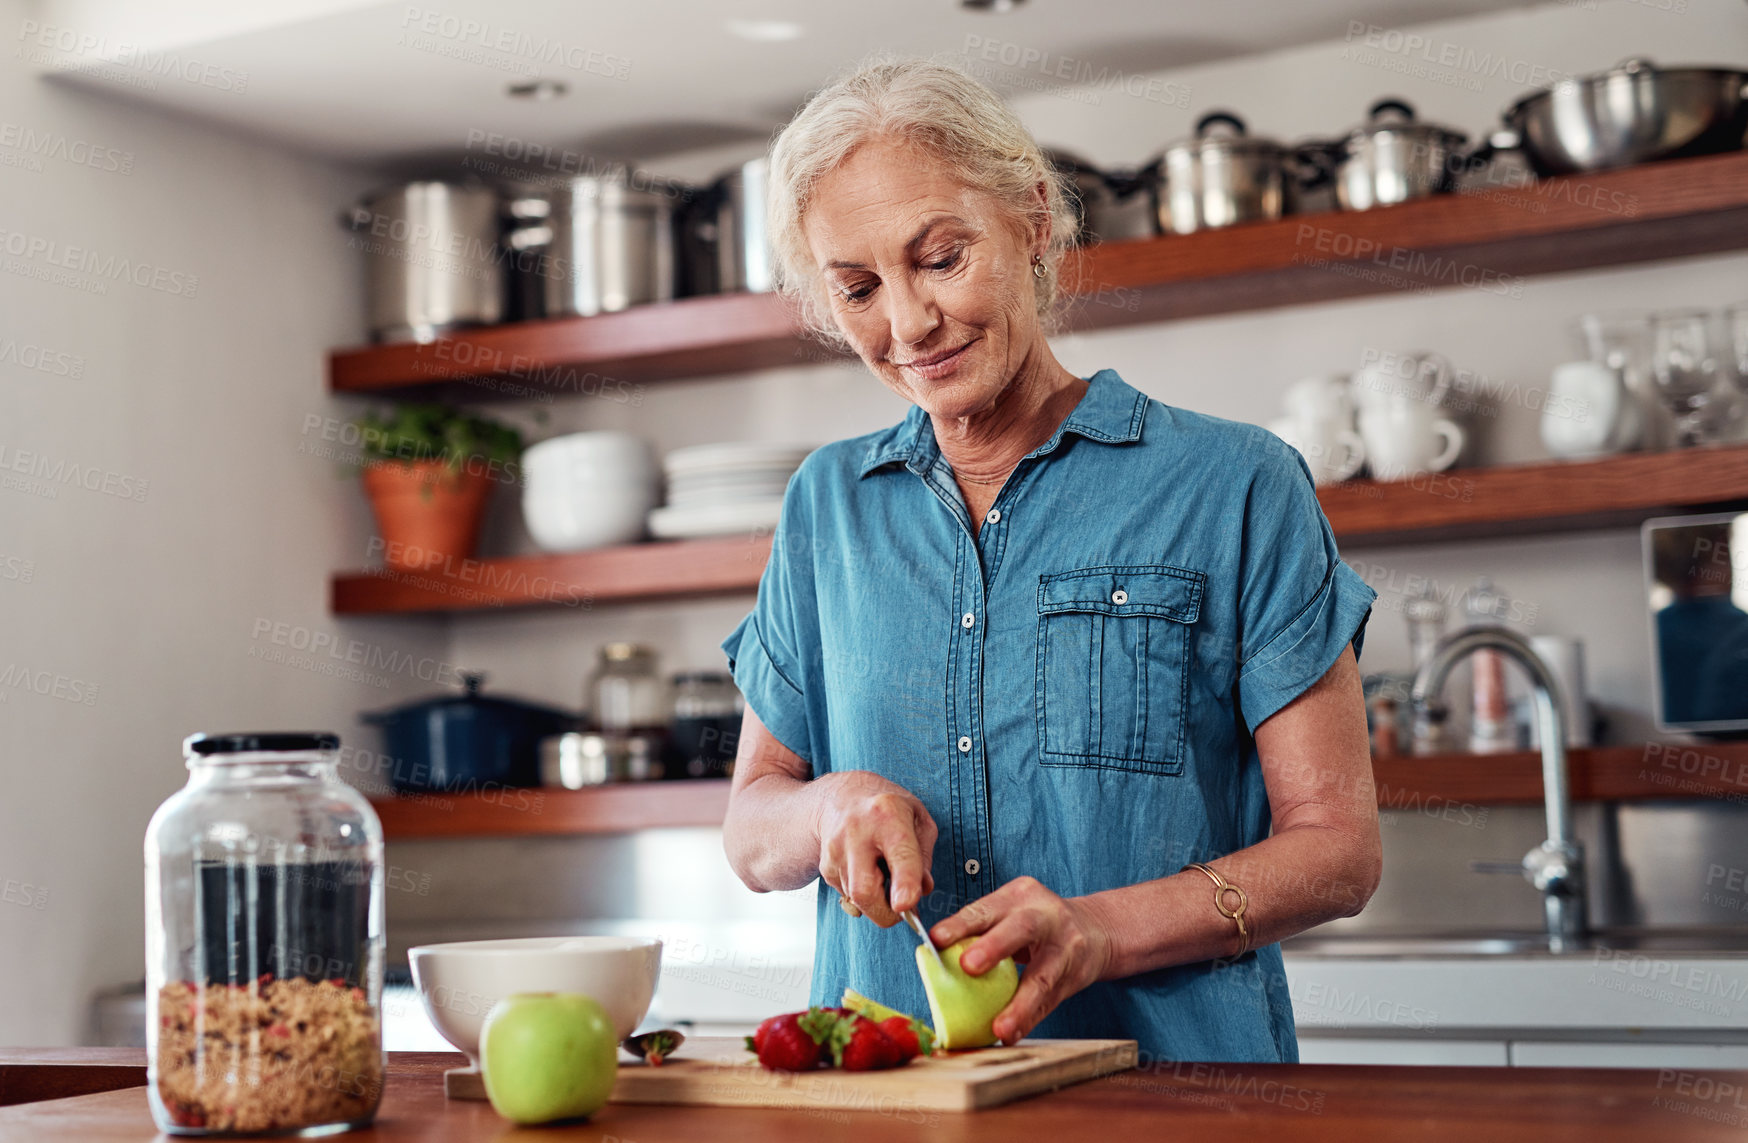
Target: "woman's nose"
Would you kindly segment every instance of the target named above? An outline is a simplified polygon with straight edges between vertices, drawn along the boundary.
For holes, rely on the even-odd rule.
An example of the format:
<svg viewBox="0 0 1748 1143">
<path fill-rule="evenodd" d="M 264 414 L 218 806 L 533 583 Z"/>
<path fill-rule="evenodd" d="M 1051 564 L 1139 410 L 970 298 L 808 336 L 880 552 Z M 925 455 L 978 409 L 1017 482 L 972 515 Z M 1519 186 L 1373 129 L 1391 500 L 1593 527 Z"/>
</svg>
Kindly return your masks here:
<svg viewBox="0 0 1748 1143">
<path fill-rule="evenodd" d="M 897 343 L 912 345 L 922 343 L 941 323 L 940 313 L 931 292 L 911 282 L 904 282 L 886 291 L 888 318 L 892 337 Z"/>
</svg>

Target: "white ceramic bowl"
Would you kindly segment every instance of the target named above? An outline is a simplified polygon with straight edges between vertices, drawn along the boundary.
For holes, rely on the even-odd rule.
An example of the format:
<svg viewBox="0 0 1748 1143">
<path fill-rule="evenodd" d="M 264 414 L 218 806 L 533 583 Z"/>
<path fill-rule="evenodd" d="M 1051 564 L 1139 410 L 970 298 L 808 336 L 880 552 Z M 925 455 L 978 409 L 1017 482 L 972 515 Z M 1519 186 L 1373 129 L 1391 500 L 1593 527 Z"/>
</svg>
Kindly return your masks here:
<svg viewBox="0 0 1748 1143">
<path fill-rule="evenodd" d="M 544 550 L 577 551 L 635 541 L 643 537 L 647 513 L 660 502 L 660 469 L 647 442 L 630 434 L 602 431 L 569 434 L 538 443 L 525 451 L 522 460 L 524 478 L 523 514 L 531 536 Z"/>
<path fill-rule="evenodd" d="M 629 1036 L 648 1012 L 659 975 L 662 943 L 656 939 L 610 936 L 579 936 L 468 941 L 415 947 L 409 951 L 411 970 L 426 1013 L 439 1032 L 477 1067 L 479 1039 L 484 1018 L 498 998 L 523 992 L 577 992 L 589 995 L 604 1007 L 619 1039 Z"/>
</svg>

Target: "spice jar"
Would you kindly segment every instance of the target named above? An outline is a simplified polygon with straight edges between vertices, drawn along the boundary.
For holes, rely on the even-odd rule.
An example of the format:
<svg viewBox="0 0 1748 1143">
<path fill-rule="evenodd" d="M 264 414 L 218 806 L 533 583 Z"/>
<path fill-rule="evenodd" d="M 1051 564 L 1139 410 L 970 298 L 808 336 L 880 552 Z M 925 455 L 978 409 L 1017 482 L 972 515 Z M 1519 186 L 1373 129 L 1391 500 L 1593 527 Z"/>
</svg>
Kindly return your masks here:
<svg viewBox="0 0 1748 1143">
<path fill-rule="evenodd" d="M 597 666 L 589 678 L 587 699 L 594 727 L 609 735 L 664 734 L 671 715 L 671 701 L 668 689 L 657 670 L 656 654 L 651 647 L 628 642 L 613 642 L 601 647 Z"/>
<path fill-rule="evenodd" d="M 177 1135 L 254 1133 L 323 1134 L 369 1123 L 378 1109 L 384 1074 L 380 1007 L 384 957 L 382 830 L 367 800 L 338 777 L 338 736 L 322 733 L 194 734 L 184 744 L 189 781 L 154 814 L 145 837 L 149 1102 L 159 1129 Z"/>
<path fill-rule="evenodd" d="M 671 747 L 675 764 L 670 777 L 723 777 L 732 775 L 743 708 L 742 698 L 729 673 L 717 671 L 690 671 L 674 675 L 674 717 L 671 736 Z"/>
</svg>

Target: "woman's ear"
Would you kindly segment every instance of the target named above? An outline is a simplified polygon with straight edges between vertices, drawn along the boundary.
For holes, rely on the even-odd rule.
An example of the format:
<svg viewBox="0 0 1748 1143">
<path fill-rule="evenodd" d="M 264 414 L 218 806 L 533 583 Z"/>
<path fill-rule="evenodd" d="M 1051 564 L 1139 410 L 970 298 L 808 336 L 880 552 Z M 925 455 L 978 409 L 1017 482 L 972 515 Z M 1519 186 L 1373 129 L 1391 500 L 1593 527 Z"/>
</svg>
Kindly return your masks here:
<svg viewBox="0 0 1748 1143">
<path fill-rule="evenodd" d="M 1052 239 L 1054 219 L 1049 209 L 1049 201 L 1046 184 L 1042 180 L 1035 185 L 1035 215 L 1037 222 L 1034 228 L 1033 242 L 1031 252 L 1034 257 L 1043 257 L 1048 253 Z"/>
</svg>

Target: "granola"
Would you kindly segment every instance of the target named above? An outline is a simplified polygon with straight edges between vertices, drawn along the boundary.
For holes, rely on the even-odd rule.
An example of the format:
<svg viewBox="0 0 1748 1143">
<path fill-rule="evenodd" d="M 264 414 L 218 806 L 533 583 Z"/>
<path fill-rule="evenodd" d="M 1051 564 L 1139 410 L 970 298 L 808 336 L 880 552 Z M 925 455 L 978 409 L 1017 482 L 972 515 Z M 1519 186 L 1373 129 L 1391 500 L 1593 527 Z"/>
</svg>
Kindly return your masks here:
<svg viewBox="0 0 1748 1143">
<path fill-rule="evenodd" d="M 379 1017 L 363 991 L 340 980 L 322 981 L 264 976 L 246 985 L 168 983 L 159 991 L 155 1086 L 170 1120 L 180 1126 L 232 1132 L 280 1131 L 318 1125 L 367 1121 L 374 1113 L 383 1084 Z"/>
</svg>

